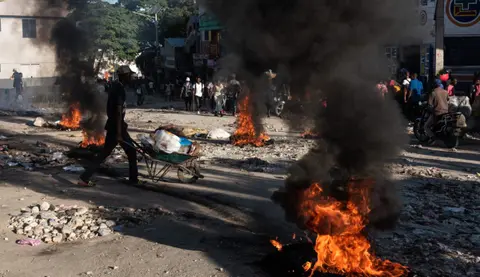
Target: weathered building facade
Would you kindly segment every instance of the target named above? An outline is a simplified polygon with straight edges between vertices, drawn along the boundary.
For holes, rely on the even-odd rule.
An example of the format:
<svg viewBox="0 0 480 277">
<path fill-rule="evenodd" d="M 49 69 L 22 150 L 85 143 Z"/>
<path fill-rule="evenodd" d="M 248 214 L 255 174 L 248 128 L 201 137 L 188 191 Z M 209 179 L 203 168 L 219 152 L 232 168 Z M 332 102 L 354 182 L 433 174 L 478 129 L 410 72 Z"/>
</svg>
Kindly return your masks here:
<svg viewBox="0 0 480 277">
<path fill-rule="evenodd" d="M 62 9 L 45 9 L 39 12 L 36 7 L 37 0 L 4 0 L 0 2 L 0 38 L 1 44 L 0 49 L 0 88 L 9 88 L 13 85 L 10 79 L 14 68 L 24 75 L 24 82 L 26 86 L 40 86 L 47 82 L 51 82 L 55 74 L 55 48 L 43 42 L 49 41 L 50 30 L 57 21 L 66 15 L 66 10 Z"/>
</svg>

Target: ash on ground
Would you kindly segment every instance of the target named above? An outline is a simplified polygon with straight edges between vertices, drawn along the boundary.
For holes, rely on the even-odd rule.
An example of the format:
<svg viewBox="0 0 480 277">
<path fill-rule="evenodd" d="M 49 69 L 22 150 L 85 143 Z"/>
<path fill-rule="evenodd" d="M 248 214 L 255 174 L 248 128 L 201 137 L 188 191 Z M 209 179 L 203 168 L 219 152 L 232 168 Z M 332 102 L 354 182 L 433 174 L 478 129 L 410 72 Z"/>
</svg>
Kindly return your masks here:
<svg viewBox="0 0 480 277">
<path fill-rule="evenodd" d="M 212 142 L 202 143 L 202 154 L 201 161 L 208 163 L 236 168 L 251 172 L 280 173 L 286 173 L 287 169 L 298 159 L 308 152 L 314 141 L 301 139 L 292 140 L 291 138 L 283 137 L 276 137 L 274 144 L 261 147 L 250 146 L 238 147 L 226 142 Z"/>
<path fill-rule="evenodd" d="M 159 213 L 156 209 L 136 209 L 130 208 L 100 207 L 92 208 L 72 206 L 68 207 L 62 205 L 56 206 L 46 202 L 40 204 L 27 207 L 22 209 L 20 214 L 12 216 L 10 219 L 8 228 L 18 235 L 22 235 L 29 238 L 39 239 L 46 243 L 59 243 L 67 241 L 73 241 L 81 239 L 85 240 L 101 236 L 107 236 L 116 231 L 121 231 L 125 228 L 130 228 L 145 224 L 150 224 Z"/>
<path fill-rule="evenodd" d="M 377 252 L 414 269 L 414 271 L 426 276 L 479 276 L 480 272 L 480 228 L 478 224 L 480 220 L 480 207 L 478 198 L 480 187 L 477 181 L 464 182 L 449 180 L 444 177 L 442 179 L 418 180 L 405 182 L 403 189 L 405 204 L 397 227 L 393 232 L 379 233 L 374 236 L 377 248 Z"/>
</svg>

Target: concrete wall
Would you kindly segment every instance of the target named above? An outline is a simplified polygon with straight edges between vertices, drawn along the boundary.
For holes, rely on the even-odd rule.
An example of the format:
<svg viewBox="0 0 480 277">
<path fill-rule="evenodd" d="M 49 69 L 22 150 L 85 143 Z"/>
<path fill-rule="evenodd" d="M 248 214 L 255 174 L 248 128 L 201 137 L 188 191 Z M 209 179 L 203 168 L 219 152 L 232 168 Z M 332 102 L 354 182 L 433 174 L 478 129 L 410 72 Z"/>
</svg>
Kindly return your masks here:
<svg viewBox="0 0 480 277">
<path fill-rule="evenodd" d="M 23 74 L 26 86 L 36 86 L 41 85 L 45 81 L 50 83 L 55 74 L 55 51 L 53 47 L 40 42 L 49 40 L 49 36 L 51 28 L 61 17 L 66 15 L 66 11 L 62 9 L 46 9 L 39 13 L 35 7 L 39 0 L 4 0 L 0 5 L 0 22 L 1 26 L 0 35 L 1 46 L 0 57 L 0 88 L 11 88 L 11 82 L 9 79 L 12 74 L 12 70 L 16 69 Z M 22 29 L 23 19 L 31 19 L 36 21 L 37 34 L 36 38 L 24 38 Z"/>
</svg>

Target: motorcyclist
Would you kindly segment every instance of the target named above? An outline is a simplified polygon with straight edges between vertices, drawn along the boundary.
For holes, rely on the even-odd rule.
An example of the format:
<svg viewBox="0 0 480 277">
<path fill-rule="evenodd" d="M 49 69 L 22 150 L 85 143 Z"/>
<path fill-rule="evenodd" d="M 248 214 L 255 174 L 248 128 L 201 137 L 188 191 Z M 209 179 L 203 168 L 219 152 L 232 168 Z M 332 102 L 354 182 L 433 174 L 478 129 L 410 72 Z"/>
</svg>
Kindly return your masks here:
<svg viewBox="0 0 480 277">
<path fill-rule="evenodd" d="M 275 100 L 276 88 L 273 80 L 276 78 L 277 74 L 275 73 L 270 69 L 269 70 L 265 72 L 267 79 L 266 97 L 265 102 L 267 110 L 267 117 L 270 117 L 275 104 L 274 105 Z"/>
<path fill-rule="evenodd" d="M 448 113 L 448 93 L 443 87 L 441 80 L 437 79 L 435 82 L 435 88 L 429 96 L 428 100 L 428 104 L 432 107 L 432 112 L 429 117 L 424 126 L 426 134 L 430 137 L 428 144 L 433 144 L 435 141 L 435 136 L 433 132 L 432 128 L 440 116 L 444 114 Z"/>
</svg>

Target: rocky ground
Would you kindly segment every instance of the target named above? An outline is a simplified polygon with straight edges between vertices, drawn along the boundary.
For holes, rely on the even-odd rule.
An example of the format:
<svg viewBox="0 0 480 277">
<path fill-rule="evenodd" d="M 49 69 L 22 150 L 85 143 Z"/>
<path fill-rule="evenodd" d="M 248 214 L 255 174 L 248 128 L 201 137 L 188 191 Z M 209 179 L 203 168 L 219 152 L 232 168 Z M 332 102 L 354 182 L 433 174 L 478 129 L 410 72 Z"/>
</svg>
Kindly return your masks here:
<svg viewBox="0 0 480 277">
<path fill-rule="evenodd" d="M 265 276 L 253 263 L 275 249 L 269 245 L 269 239 L 276 237 L 283 243 L 292 242 L 292 233 L 302 233 L 284 221 L 282 211 L 269 200 L 271 193 L 283 185 L 287 168 L 313 146 L 313 141 L 301 138 L 299 133 L 289 132 L 287 126 L 278 118 L 265 119 L 266 130 L 276 143 L 263 147 L 234 147 L 226 140 L 209 140 L 200 134 L 194 139 L 202 145 L 201 169 L 206 178 L 192 185 L 179 184 L 175 173 L 168 176 L 170 182 L 152 183 L 142 189 L 122 185 L 118 177 L 127 173 L 124 153 L 119 149 L 108 160 L 102 174 L 97 175 L 98 186 L 94 188 L 79 188 L 75 184 L 79 169 L 85 164 L 64 154 L 81 140 L 81 133 L 29 126 L 38 114 L 3 112 L 0 118 L 0 170 L 0 276 Z M 428 148 L 418 147 L 413 139 L 400 157 L 387 165 L 398 182 L 404 205 L 400 220 L 395 230 L 375 233 L 375 249 L 378 255 L 406 265 L 421 276 L 478 276 L 480 272 L 480 185 L 479 143 L 475 140 L 464 140 L 455 152 L 441 147 Z M 127 118 L 132 136 L 155 130 L 158 126 L 172 123 L 181 126 L 210 130 L 221 128 L 229 132 L 234 131 L 234 118 L 230 116 L 220 118 L 205 114 L 200 115 L 184 113 L 165 105 L 150 105 L 138 109 L 128 109 Z M 56 115 L 42 115 L 48 120 L 55 120 Z M 145 166 L 140 162 L 140 170 L 145 174 Z"/>
</svg>

